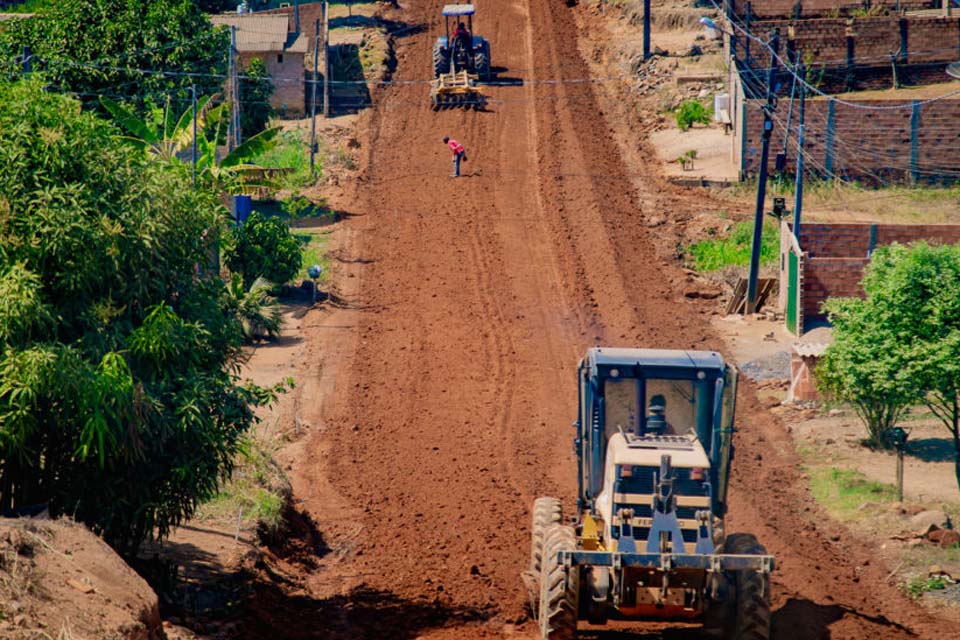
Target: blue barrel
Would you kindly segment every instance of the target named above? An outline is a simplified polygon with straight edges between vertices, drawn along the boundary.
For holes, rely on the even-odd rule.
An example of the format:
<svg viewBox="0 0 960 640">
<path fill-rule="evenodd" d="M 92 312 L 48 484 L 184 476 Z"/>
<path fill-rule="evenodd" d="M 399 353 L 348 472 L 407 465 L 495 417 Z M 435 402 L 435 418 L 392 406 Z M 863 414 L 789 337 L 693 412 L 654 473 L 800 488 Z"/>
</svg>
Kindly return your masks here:
<svg viewBox="0 0 960 640">
<path fill-rule="evenodd" d="M 252 197 L 248 195 L 236 195 L 234 198 L 235 217 L 237 225 L 240 226 L 246 222 L 253 209 Z"/>
</svg>

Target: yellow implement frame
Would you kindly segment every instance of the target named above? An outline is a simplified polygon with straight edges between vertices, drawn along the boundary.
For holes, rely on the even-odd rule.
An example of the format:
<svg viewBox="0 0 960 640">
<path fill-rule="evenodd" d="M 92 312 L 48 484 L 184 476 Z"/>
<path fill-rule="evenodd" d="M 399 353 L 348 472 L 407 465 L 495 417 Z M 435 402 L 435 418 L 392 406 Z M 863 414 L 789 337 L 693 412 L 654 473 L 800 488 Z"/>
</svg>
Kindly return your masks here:
<svg viewBox="0 0 960 640">
<path fill-rule="evenodd" d="M 443 74 L 432 82 L 430 94 L 431 106 L 436 110 L 441 108 L 460 107 L 473 108 L 479 110 L 485 106 L 486 98 L 482 90 L 477 84 L 477 76 L 462 70 Z"/>
</svg>

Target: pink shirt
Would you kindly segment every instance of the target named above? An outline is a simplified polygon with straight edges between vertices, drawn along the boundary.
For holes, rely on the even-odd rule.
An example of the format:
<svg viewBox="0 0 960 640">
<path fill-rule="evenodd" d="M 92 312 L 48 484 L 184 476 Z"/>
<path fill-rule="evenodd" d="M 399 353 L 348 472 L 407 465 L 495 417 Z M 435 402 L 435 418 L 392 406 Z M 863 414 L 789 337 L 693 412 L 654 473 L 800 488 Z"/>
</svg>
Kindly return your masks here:
<svg viewBox="0 0 960 640">
<path fill-rule="evenodd" d="M 463 146 L 458 142 L 456 140 L 450 139 L 447 144 L 453 154 L 464 153 L 465 150 Z"/>
</svg>

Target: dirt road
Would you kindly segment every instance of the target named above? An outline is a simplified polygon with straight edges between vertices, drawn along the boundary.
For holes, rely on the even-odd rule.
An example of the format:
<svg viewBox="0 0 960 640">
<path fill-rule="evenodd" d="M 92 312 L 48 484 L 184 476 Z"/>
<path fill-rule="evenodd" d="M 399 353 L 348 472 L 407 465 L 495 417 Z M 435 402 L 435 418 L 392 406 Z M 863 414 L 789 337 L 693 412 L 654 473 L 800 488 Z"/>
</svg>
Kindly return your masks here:
<svg viewBox="0 0 960 640">
<path fill-rule="evenodd" d="M 348 212 L 338 280 L 344 308 L 316 329 L 315 357 L 325 359 L 328 374 L 312 389 L 319 428 L 306 441 L 295 474 L 295 490 L 323 536 L 319 564 L 310 566 L 310 591 L 293 600 L 264 592 L 249 637 L 334 638 L 415 638 L 532 637 L 519 574 L 528 560 L 528 509 L 537 495 L 558 494 L 571 508 L 576 486 L 571 424 L 576 412 L 575 365 L 587 346 L 596 344 L 688 348 L 722 348 L 698 313 L 673 287 L 680 275 L 657 257 L 658 231 L 643 223 L 660 196 L 641 181 L 638 192 L 626 175 L 646 172 L 646 167 L 624 165 L 613 130 L 602 114 L 605 85 L 587 83 L 589 69 L 578 53 L 576 15 L 559 0 L 490 0 L 478 8 L 477 31 L 492 40 L 493 62 L 515 84 L 492 89 L 491 113 L 428 110 L 426 85 L 397 83 L 380 94 L 362 142 L 369 158 L 353 198 L 342 204 Z M 825 519 L 807 493 L 785 428 L 761 409 L 748 388 L 742 393 L 730 530 L 754 531 L 776 557 L 774 630 L 780 639 L 934 637 L 937 625 L 885 581 L 887 570 L 871 559 L 868 547 Z M 416 0 L 405 6 L 402 19 L 428 28 L 399 41 L 396 81 L 426 80 L 441 2 Z M 440 140 L 448 134 L 467 145 L 466 178 L 449 180 L 449 153 Z M 683 628 L 645 627 L 636 637 L 691 637 Z"/>
</svg>

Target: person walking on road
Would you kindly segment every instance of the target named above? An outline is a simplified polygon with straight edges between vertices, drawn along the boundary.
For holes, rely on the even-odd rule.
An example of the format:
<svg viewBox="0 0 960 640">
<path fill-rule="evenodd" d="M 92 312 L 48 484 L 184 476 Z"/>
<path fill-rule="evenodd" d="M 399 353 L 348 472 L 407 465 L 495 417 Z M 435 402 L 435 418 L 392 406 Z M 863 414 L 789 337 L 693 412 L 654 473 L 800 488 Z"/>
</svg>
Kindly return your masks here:
<svg viewBox="0 0 960 640">
<path fill-rule="evenodd" d="M 453 155 L 453 172 L 450 177 L 455 178 L 460 176 L 460 163 L 467 160 L 464 146 L 455 140 L 454 140 L 446 136 L 442 140 L 450 149 Z"/>
</svg>

